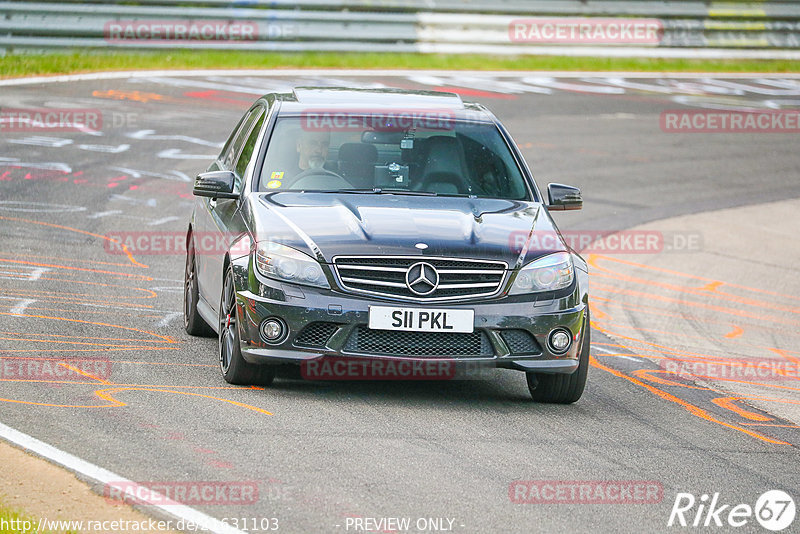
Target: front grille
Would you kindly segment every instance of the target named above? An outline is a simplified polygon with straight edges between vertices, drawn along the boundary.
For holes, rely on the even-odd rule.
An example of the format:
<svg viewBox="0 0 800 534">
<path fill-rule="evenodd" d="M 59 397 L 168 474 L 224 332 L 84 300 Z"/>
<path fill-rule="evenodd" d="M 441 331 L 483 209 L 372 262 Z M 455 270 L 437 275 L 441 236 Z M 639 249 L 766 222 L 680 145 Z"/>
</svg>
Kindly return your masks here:
<svg viewBox="0 0 800 534">
<path fill-rule="evenodd" d="M 525 330 L 517 329 L 503 330 L 499 333 L 509 349 L 511 354 L 539 354 L 542 352 L 538 343 L 532 334 Z"/>
<path fill-rule="evenodd" d="M 439 301 L 490 296 L 496 294 L 500 289 L 506 273 L 507 266 L 504 262 L 494 261 L 415 257 L 340 257 L 334 258 L 334 266 L 342 288 L 351 292 L 364 293 L 414 301 Z M 421 295 L 413 292 L 406 283 L 406 274 L 411 266 L 422 261 L 434 267 L 440 279 L 437 288 L 428 294 Z"/>
<path fill-rule="evenodd" d="M 417 332 L 373 330 L 363 325 L 354 329 L 344 347 L 345 352 L 360 354 L 397 356 L 452 357 L 459 357 L 480 356 L 489 357 L 494 355 L 493 349 L 485 332 L 479 331 L 468 333 Z"/>
<path fill-rule="evenodd" d="M 337 324 L 322 322 L 314 322 L 305 327 L 295 339 L 294 344 L 300 346 L 322 348 L 326 346 L 328 341 L 338 328 Z"/>
</svg>

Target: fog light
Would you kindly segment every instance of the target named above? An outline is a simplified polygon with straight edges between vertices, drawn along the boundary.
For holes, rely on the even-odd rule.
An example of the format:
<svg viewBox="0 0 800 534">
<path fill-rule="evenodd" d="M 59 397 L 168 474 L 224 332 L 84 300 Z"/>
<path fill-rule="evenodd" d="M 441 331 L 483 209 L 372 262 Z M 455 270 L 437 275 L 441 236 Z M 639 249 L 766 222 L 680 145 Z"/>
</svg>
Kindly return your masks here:
<svg viewBox="0 0 800 534">
<path fill-rule="evenodd" d="M 551 332 L 548 339 L 548 344 L 550 349 L 553 353 L 560 354 L 564 353 L 570 348 L 572 339 L 570 333 L 563 329 L 558 329 Z"/>
<path fill-rule="evenodd" d="M 263 340 L 268 343 L 276 343 L 280 341 L 285 337 L 287 329 L 282 321 L 276 318 L 269 318 L 262 321 L 260 328 L 260 333 Z"/>
</svg>

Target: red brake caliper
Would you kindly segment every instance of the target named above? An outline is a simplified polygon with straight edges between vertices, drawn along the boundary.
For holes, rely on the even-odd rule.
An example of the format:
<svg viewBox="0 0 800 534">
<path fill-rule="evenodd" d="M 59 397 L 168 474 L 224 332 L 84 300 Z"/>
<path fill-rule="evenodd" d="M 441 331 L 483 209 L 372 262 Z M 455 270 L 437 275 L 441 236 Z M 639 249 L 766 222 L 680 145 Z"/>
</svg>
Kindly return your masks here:
<svg viewBox="0 0 800 534">
<path fill-rule="evenodd" d="M 226 319 L 225 329 L 229 328 L 231 320 L 231 315 L 229 314 L 227 314 Z"/>
</svg>

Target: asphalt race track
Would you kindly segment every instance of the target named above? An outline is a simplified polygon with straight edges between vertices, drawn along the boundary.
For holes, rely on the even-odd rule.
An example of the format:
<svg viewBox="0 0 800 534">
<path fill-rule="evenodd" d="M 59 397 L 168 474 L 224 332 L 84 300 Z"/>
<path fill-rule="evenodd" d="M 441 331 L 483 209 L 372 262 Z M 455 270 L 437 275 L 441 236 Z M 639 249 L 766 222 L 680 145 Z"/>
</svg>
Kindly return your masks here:
<svg viewBox="0 0 800 534">
<path fill-rule="evenodd" d="M 0 91 L 1 108 L 79 108 L 102 111 L 102 124 L 90 131 L 0 131 L 0 422 L 130 479 L 139 482 L 256 484 L 256 498 L 204 500 L 187 504 L 217 518 L 277 518 L 284 532 L 355 532 L 353 518 L 411 517 L 412 532 L 435 530 L 417 519 L 443 518 L 454 532 L 664 532 L 677 493 L 715 494 L 723 504 L 754 503 L 765 490 L 783 489 L 798 497 L 800 426 L 769 413 L 717 401 L 714 387 L 679 387 L 658 378 L 659 363 L 633 354 L 645 334 L 629 329 L 627 344 L 605 336 L 604 307 L 615 295 L 596 277 L 592 367 L 585 396 L 574 406 L 551 406 L 531 402 L 522 372 L 497 371 L 495 379 L 445 382 L 313 382 L 281 377 L 269 389 L 227 386 L 216 367 L 216 339 L 188 337 L 182 326 L 183 251 L 121 250 L 109 236 L 131 233 L 165 236 L 161 248 L 185 231 L 192 204 L 191 180 L 209 164 L 245 109 L 258 95 L 299 85 L 349 85 L 451 90 L 490 106 L 522 148 L 542 188 L 554 181 L 583 188 L 584 210 L 555 215 L 562 230 L 614 231 L 671 217 L 800 197 L 798 133 L 670 133 L 660 127 L 664 110 L 795 110 L 800 103 L 800 80 L 789 78 L 696 78 L 447 73 L 311 74 L 158 74 L 3 86 Z M 622 504 L 513 502 L 515 481 L 648 481 L 662 489 L 657 500 Z M 775 346 L 797 359 L 797 339 L 776 337 Z M 755 276 L 754 287 L 777 292 L 779 287 Z M 703 295 L 686 294 L 686 315 Z M 764 532 L 753 518 L 740 532 Z M 25 362 L 41 364 L 34 373 L 18 371 Z M 676 354 L 661 344 L 647 355 Z M 798 332 L 796 316 L 784 329 Z"/>
</svg>

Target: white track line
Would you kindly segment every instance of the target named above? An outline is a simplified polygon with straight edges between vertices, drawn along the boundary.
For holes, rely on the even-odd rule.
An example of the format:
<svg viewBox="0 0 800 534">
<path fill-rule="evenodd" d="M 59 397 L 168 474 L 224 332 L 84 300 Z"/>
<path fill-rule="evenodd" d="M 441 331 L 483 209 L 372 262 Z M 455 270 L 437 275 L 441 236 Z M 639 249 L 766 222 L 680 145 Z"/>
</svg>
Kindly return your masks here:
<svg viewBox="0 0 800 534">
<path fill-rule="evenodd" d="M 10 313 L 15 314 L 24 314 L 27 307 L 37 301 L 33 299 L 20 299 L 19 303 L 10 309 Z"/>
<path fill-rule="evenodd" d="M 609 354 L 616 354 L 617 352 L 618 351 L 613 351 L 605 348 L 603 347 L 597 347 L 593 345 L 592 344 L 591 349 L 593 351 Z"/>
<path fill-rule="evenodd" d="M 361 70 L 343 69 L 258 69 L 227 70 L 212 69 L 208 70 L 170 70 L 101 72 L 95 73 L 14 78 L 0 80 L 0 86 L 11 86 L 37 84 L 151 77 L 167 76 L 173 77 L 216 76 L 245 77 L 250 76 L 275 77 L 323 76 L 372 77 L 395 77 L 450 74 L 469 76 L 545 76 L 561 78 L 576 78 L 600 76 L 605 77 L 611 76 L 648 79 L 675 78 L 691 79 L 707 77 L 748 79 L 768 77 L 772 78 L 795 79 L 800 78 L 800 73 L 749 73 L 701 72 L 695 73 L 643 72 L 563 71 L 479 71 L 457 70 L 375 70 L 365 69 Z"/>
<path fill-rule="evenodd" d="M 78 474 L 83 478 L 105 486 L 110 483 L 123 484 L 125 488 L 138 489 L 138 484 L 100 467 L 86 461 L 0 423 L 0 437 L 36 455 L 44 458 L 73 472 Z M 157 510 L 162 515 L 186 522 L 191 522 L 204 528 L 211 532 L 222 534 L 246 534 L 241 531 L 228 525 L 217 519 L 185 505 L 147 505 L 146 509 Z M 166 500 L 164 497 L 148 489 L 144 488 L 154 500 Z"/>
</svg>

